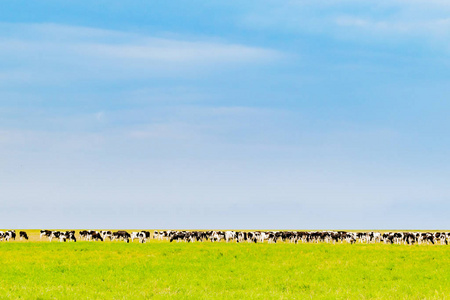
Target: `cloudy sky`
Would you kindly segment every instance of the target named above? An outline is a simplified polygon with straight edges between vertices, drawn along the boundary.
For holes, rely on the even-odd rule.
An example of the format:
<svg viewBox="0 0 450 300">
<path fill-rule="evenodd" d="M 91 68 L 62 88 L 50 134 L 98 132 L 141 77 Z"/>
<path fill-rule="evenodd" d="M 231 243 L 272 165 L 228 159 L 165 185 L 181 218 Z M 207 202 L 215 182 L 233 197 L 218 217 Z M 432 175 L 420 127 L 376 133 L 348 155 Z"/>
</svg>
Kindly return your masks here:
<svg viewBox="0 0 450 300">
<path fill-rule="evenodd" d="M 394 0 L 373 2 L 347 1 L 168 1 L 55 1 L 4 2 L 0 16 L 0 228 L 170 228 L 377 229 L 450 228 L 450 99 L 450 5 L 445 1 Z"/>
</svg>

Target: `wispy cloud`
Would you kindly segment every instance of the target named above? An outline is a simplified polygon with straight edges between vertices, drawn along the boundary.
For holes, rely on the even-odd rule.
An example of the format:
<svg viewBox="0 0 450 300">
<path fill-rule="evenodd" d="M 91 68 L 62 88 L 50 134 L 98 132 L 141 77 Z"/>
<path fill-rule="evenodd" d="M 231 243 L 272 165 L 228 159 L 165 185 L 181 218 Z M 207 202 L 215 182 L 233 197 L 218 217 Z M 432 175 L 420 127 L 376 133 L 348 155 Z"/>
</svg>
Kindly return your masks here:
<svg viewBox="0 0 450 300">
<path fill-rule="evenodd" d="M 420 36 L 430 38 L 442 38 L 449 35 L 450 25 L 450 18 L 441 18 L 422 20 L 413 20 L 409 18 L 407 20 L 395 19 L 392 20 L 388 19 L 381 19 L 363 18 L 355 16 L 342 16 L 337 18 L 336 19 L 336 24 L 343 27 L 358 29 L 368 32 L 385 36 L 390 35 Z"/>
<path fill-rule="evenodd" d="M 83 80 L 90 79 L 126 79 L 168 76 L 173 77 L 183 77 L 195 73 L 207 73 L 214 70 L 231 68 L 248 64 L 262 64 L 278 59 L 284 55 L 274 50 L 229 42 L 212 38 L 208 39 L 199 39 L 169 38 L 93 28 L 66 26 L 54 24 L 0 24 L 0 32 L 4 33 L 0 39 L 0 61 L 8 65 L 0 75 L 3 84 L 34 80 L 35 84 L 46 80 L 56 82 L 69 79 Z"/>
<path fill-rule="evenodd" d="M 259 6 L 257 10 L 249 12 L 241 19 L 243 26 L 255 28 L 263 28 L 267 30 L 280 30 L 293 33 L 305 32 L 329 36 L 336 38 L 353 38 L 359 42 L 386 42 L 386 38 L 395 37 L 399 43 L 404 42 L 408 38 L 418 38 L 434 42 L 438 41 L 447 44 L 450 30 L 450 4 L 445 1 L 425 1 L 421 0 L 411 1 L 398 0 L 388 1 L 365 2 L 353 0 L 346 1 L 292 1 L 279 5 L 270 1 L 265 2 Z"/>
</svg>

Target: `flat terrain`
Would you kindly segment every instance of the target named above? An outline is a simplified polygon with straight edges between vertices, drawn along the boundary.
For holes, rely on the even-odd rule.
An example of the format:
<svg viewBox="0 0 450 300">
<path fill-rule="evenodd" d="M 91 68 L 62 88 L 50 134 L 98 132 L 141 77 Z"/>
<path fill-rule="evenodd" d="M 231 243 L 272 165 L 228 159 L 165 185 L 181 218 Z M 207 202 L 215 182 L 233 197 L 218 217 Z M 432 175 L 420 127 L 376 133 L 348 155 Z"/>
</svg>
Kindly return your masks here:
<svg viewBox="0 0 450 300">
<path fill-rule="evenodd" d="M 47 299 L 118 299 L 179 298 L 204 299 L 214 298 L 227 299 L 231 298 L 290 299 L 323 298 L 329 299 L 366 298 L 400 299 L 404 298 L 421 299 L 444 299 L 450 296 L 450 246 L 434 245 L 422 245 L 418 246 L 374 244 L 299 244 L 279 243 L 275 244 L 219 243 L 175 243 L 151 241 L 145 244 L 116 242 L 83 242 L 71 243 L 45 242 L 0 242 L 0 298 Z"/>
</svg>

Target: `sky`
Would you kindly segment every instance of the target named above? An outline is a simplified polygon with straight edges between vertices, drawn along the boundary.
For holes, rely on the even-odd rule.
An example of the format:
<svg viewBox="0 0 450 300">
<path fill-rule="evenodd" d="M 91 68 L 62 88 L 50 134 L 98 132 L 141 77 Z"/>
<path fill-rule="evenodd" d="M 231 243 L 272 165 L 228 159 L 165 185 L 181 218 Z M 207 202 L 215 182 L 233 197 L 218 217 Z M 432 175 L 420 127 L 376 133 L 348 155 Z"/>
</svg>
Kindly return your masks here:
<svg viewBox="0 0 450 300">
<path fill-rule="evenodd" d="M 442 0 L 320 1 L 86 1 L 54 1 L 12 1 L 2 4 L 0 22 L 0 228 L 67 228 L 256 229 L 450 229 L 450 117 L 450 71 L 450 4 Z"/>
</svg>

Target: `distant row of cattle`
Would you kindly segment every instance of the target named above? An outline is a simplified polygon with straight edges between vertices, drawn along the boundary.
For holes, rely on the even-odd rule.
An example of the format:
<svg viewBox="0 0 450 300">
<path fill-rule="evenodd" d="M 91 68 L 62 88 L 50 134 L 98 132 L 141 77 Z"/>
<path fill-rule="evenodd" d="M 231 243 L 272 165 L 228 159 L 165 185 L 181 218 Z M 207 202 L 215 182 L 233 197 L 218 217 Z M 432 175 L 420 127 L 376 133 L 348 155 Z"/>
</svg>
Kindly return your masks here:
<svg viewBox="0 0 450 300">
<path fill-rule="evenodd" d="M 15 240 L 16 238 L 16 234 L 15 230 L 9 230 L 5 232 L 4 231 L 0 231 L 0 241 L 6 240 L 5 241 Z M 26 232 L 25 231 L 21 231 L 20 230 L 19 235 L 20 240 L 24 239 L 28 240 L 28 236 Z"/>
<path fill-rule="evenodd" d="M 212 230 L 208 231 L 154 231 L 152 236 L 150 231 L 136 231 L 130 233 L 124 230 L 114 231 L 80 230 L 78 236 L 78 240 L 91 241 L 104 241 L 109 239 L 111 241 L 123 241 L 127 243 L 132 242 L 136 239 L 141 243 L 144 243 L 151 238 L 158 240 L 193 242 L 202 242 L 206 241 L 215 242 L 226 241 L 224 242 L 273 243 L 281 242 L 300 243 L 316 243 L 323 242 L 328 243 L 345 242 L 353 244 L 357 242 L 364 243 L 409 244 L 447 244 L 450 240 L 450 232 L 385 232 L 387 233 L 373 232 L 321 231 L 216 231 Z M 75 230 L 68 231 L 40 230 L 40 239 L 44 238 L 48 238 L 50 242 L 55 239 L 61 242 L 71 241 L 76 242 L 77 238 Z M 17 239 L 15 230 L 9 230 L 7 231 L 0 231 L 0 241 L 8 241 Z M 24 239 L 28 240 L 28 234 L 24 231 L 19 231 L 20 240 Z"/>
<path fill-rule="evenodd" d="M 119 241 L 123 241 L 127 243 L 131 240 L 133 242 L 136 238 L 141 243 L 146 242 L 150 237 L 150 232 L 148 231 L 131 232 L 131 234 L 126 231 L 122 230 L 116 231 L 110 231 L 106 230 L 102 231 L 90 230 L 80 230 L 78 235 L 79 240 L 92 241 L 104 241 L 108 239 L 111 241 L 117 240 Z M 40 239 L 45 237 L 49 238 L 50 242 L 55 238 L 60 240 L 60 242 L 71 241 L 76 242 L 75 231 L 60 231 L 40 230 Z"/>
<path fill-rule="evenodd" d="M 296 243 L 300 242 L 305 243 L 316 243 L 323 242 L 328 243 L 345 242 L 353 244 L 357 242 L 362 243 L 379 243 L 381 242 L 389 244 L 420 244 L 424 243 L 431 244 L 448 244 L 450 240 L 450 232 L 387 232 L 383 233 L 377 232 L 358 232 L 336 231 L 155 231 L 153 237 L 156 239 L 166 239 L 170 241 L 183 241 L 187 242 L 204 241 L 219 242 L 223 240 L 227 242 L 241 242 L 262 243 L 266 242 L 270 243 L 285 242 Z"/>
</svg>

